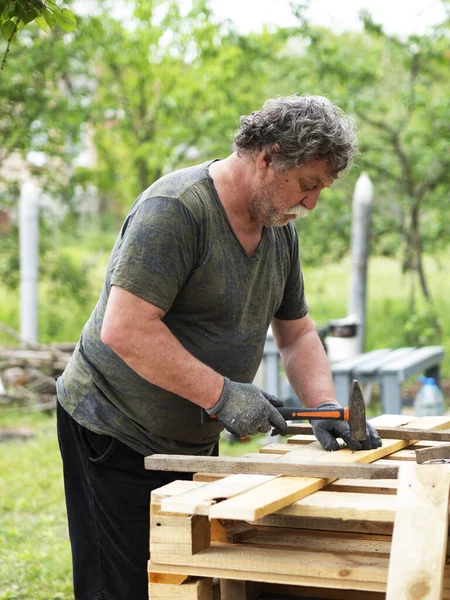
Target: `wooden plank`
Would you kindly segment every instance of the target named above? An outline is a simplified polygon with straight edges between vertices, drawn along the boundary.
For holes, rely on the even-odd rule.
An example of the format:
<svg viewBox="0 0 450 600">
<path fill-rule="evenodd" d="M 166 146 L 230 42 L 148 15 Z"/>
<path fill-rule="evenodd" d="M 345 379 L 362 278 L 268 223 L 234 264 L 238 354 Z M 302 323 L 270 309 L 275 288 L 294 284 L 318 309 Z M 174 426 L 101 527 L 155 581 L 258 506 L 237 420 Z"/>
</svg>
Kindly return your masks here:
<svg viewBox="0 0 450 600">
<path fill-rule="evenodd" d="M 333 518 L 360 520 L 382 522 L 394 522 L 397 498 L 393 495 L 382 495 L 318 491 L 314 494 L 303 498 L 282 509 L 278 512 L 284 515 L 318 518 L 328 515 L 333 515 Z"/>
<path fill-rule="evenodd" d="M 410 448 L 406 449 L 403 449 L 395 452 L 385 457 L 385 460 L 410 461 L 416 462 L 415 461 L 416 456 L 414 449 L 408 449 Z"/>
<path fill-rule="evenodd" d="M 245 522 L 241 521 L 224 521 L 216 519 L 211 519 L 211 540 L 219 542 L 236 543 L 255 536 L 257 532 L 256 527 L 252 526 Z"/>
<path fill-rule="evenodd" d="M 197 482 L 202 482 L 207 483 L 215 481 L 219 479 L 222 479 L 227 476 L 226 474 L 216 473 L 194 473 L 193 476 L 193 480 Z"/>
<path fill-rule="evenodd" d="M 150 544 L 151 552 L 162 553 L 160 552 L 170 551 L 182 556 L 189 556 L 205 549 L 210 545 L 211 536 L 209 519 L 203 515 L 191 515 L 187 516 L 183 515 L 174 516 L 159 513 L 155 515 L 154 505 L 152 505 L 150 524 Z"/>
<path fill-rule="evenodd" d="M 286 443 L 273 443 L 265 446 L 260 449 L 260 453 L 263 454 L 280 454 L 282 455 L 292 451 L 292 447 L 291 449 Z M 316 441 L 316 439 L 313 440 Z"/>
<path fill-rule="evenodd" d="M 387 536 L 368 536 L 323 532 L 304 532 L 287 529 L 266 527 L 267 528 L 259 528 L 256 535 L 244 543 L 268 547 L 277 546 L 289 548 L 293 551 L 301 550 L 311 552 L 328 552 L 334 554 L 346 553 L 355 555 L 374 556 L 389 556 L 391 544 L 391 539 Z"/>
<path fill-rule="evenodd" d="M 371 450 L 354 452 L 346 448 L 339 451 L 339 462 L 348 463 L 365 463 L 372 462 L 396 451 L 411 445 L 418 440 L 388 439 L 390 440 L 384 440 L 383 445 L 379 448 Z M 318 442 L 297 448 L 280 459 L 283 463 L 290 462 L 295 462 L 298 458 L 302 457 L 307 460 L 312 458 L 321 463 L 332 462 L 336 460 L 335 453 L 325 453 Z M 446 416 L 438 417 L 422 417 L 414 421 L 415 428 L 424 430 L 435 429 L 443 429 L 449 427 L 450 423 L 450 418 Z"/>
<path fill-rule="evenodd" d="M 448 445 L 448 443 L 447 442 L 437 441 L 418 441 L 417 443 L 412 445 L 409 449 L 415 449 L 413 450 L 424 448 L 438 447 Z"/>
<path fill-rule="evenodd" d="M 441 600 L 442 594 L 447 542 L 448 518 L 448 506 L 450 483 L 450 473 L 440 465 L 405 465 L 400 472 L 397 498 L 399 510 L 395 521 L 386 595 L 386 600 L 397 600 L 414 598 L 432 600 Z"/>
<path fill-rule="evenodd" d="M 398 470 L 405 464 L 408 464 L 409 461 L 399 460 L 395 460 L 391 458 L 388 455 L 384 458 L 376 461 L 376 465 L 382 468 L 391 465 L 397 468 L 397 472 L 398 474 Z"/>
<path fill-rule="evenodd" d="M 267 595 L 275 595 L 279 597 L 285 598 L 293 596 L 299 598 L 306 598 L 310 600 L 313 598 L 332 600 L 385 600 L 385 594 L 378 592 L 371 592 L 365 591 L 362 598 L 361 591 L 348 590 L 323 588 L 318 588 L 282 585 L 278 584 L 263 584 L 262 592 L 266 595 L 262 596 L 267 599 Z"/>
<path fill-rule="evenodd" d="M 254 521 L 283 507 L 320 489 L 325 483 L 324 479 L 297 477 L 281 477 L 272 480 L 259 487 L 248 491 L 228 500 L 219 503 L 211 507 L 209 512 L 210 518 L 234 519 Z"/>
<path fill-rule="evenodd" d="M 297 433 L 302 435 L 295 435 L 291 437 L 286 440 L 288 444 L 293 443 L 300 444 L 304 444 L 314 442 L 318 439 L 312 434 L 303 434 L 301 431 Z M 288 425 L 288 433 L 289 434 L 294 432 L 289 431 L 290 427 L 299 427 L 296 425 Z M 305 428 L 312 431 L 312 427 L 309 425 L 305 425 Z"/>
<path fill-rule="evenodd" d="M 213 587 L 211 578 L 203 579 L 187 580 L 180 584 L 166 583 L 149 583 L 149 597 L 153 600 L 213 600 Z"/>
<path fill-rule="evenodd" d="M 388 558 L 383 556 L 369 556 L 320 552 L 294 551 L 290 548 L 278 547 L 267 547 L 251 544 L 240 544 L 238 548 L 228 544 L 212 543 L 208 549 L 189 557 L 181 557 L 173 553 L 163 554 L 152 553 L 151 570 L 157 573 L 158 567 L 164 572 L 186 572 L 186 568 L 191 575 L 208 576 L 230 579 L 240 579 L 281 583 L 292 583 L 300 585 L 314 585 L 322 587 L 341 587 L 345 589 L 366 589 L 384 592 L 387 578 Z M 171 566 L 178 566 L 181 570 L 172 570 Z"/>
<path fill-rule="evenodd" d="M 202 515 L 208 515 L 211 506 L 220 500 L 227 499 L 274 479 L 274 476 L 250 474 L 246 475 L 240 474 L 231 476 L 226 478 L 202 485 L 198 488 L 166 498 L 161 500 L 161 510 L 166 512 Z M 189 460 L 193 457 L 185 457 Z"/>
<path fill-rule="evenodd" d="M 410 426 L 411 423 L 415 421 L 417 417 L 413 415 L 407 415 L 403 414 L 399 415 L 391 414 L 382 414 L 377 416 L 370 419 L 369 420 L 370 423 L 377 428 L 380 427 L 397 427 L 406 425 Z"/>
<path fill-rule="evenodd" d="M 385 465 L 381 468 L 377 465 L 364 464 L 364 465 L 335 462 L 319 463 L 315 460 L 300 459 L 298 454 L 293 462 L 285 462 L 284 457 L 280 456 L 275 460 L 265 461 L 263 455 L 259 459 L 236 457 L 194 457 L 182 455 L 162 455 L 155 454 L 148 458 L 147 467 L 155 470 L 174 471 L 184 471 L 191 472 L 196 471 L 205 472 L 212 471 L 230 474 L 241 473 L 255 474 L 259 473 L 276 476 L 282 475 L 286 476 L 319 477 L 329 478 L 336 477 L 372 479 L 391 479 L 397 477 L 398 469 L 392 465 Z M 336 461 L 340 459 L 342 452 L 332 454 Z M 199 481 L 196 485 L 202 485 Z"/>
<path fill-rule="evenodd" d="M 240 496 L 232 501 L 224 502 L 214 507 L 215 515 L 221 518 L 229 518 L 255 520 L 273 512 L 275 507 L 288 506 L 292 501 L 292 496 L 287 492 L 284 500 L 281 495 L 275 494 L 273 503 L 270 489 L 267 502 L 264 492 L 267 485 L 261 487 L 258 495 L 254 494 L 244 497 Z M 368 463 L 383 457 L 412 443 L 410 440 L 387 440 L 381 448 L 365 451 L 353 452 L 347 448 L 339 451 L 339 461 L 347 463 Z M 306 446 L 302 446 L 280 458 L 276 463 L 277 465 L 304 459 L 316 460 L 319 464 L 335 460 L 334 453 L 326 453 L 317 441 Z M 294 492 L 303 498 L 317 490 L 317 486 L 324 487 L 331 480 L 318 479 L 316 486 L 310 480 L 305 480 L 303 490 L 300 481 L 295 483 L 300 485 Z M 450 422 L 447 417 L 425 417 L 414 422 L 423 428 L 445 426 Z M 387 521 L 391 519 L 378 517 L 373 520 Z M 355 518 L 352 514 L 341 518 Z M 280 482 L 277 489 L 282 490 Z M 385 500 L 389 502 L 390 498 L 386 496 Z M 318 516 L 313 514 L 304 516 Z"/>
<path fill-rule="evenodd" d="M 445 431 L 427 430 L 409 427 L 377 427 L 377 431 L 382 439 L 401 439 L 410 440 L 415 439 L 430 442 L 450 442 L 450 431 L 446 429 Z M 282 448 L 283 444 L 271 444 L 261 450 L 270 453 L 281 453 L 287 451 Z M 287 444 L 304 444 L 303 438 L 305 437 L 301 430 L 298 435 L 294 435 L 287 440 Z M 304 427 L 306 432 L 311 429 L 309 425 L 293 425 L 288 427 L 289 432 L 294 433 L 294 427 L 297 431 L 300 427 Z"/>
<path fill-rule="evenodd" d="M 300 478 L 283 478 L 275 482 L 267 480 L 265 484 L 261 481 L 256 491 L 251 491 L 245 496 L 238 493 L 255 486 L 233 486 L 227 478 L 206 485 L 202 488 L 166 499 L 161 501 L 161 507 L 164 511 L 206 515 L 209 511 L 213 518 L 255 520 L 292 503 L 297 498 L 302 498 L 323 487 L 331 481 L 318 478 L 314 481 L 306 477 L 303 482 Z M 369 463 L 413 443 L 409 440 L 387 440 L 381 448 L 365 451 L 353 452 L 348 449 L 344 449 L 339 452 L 339 462 L 346 463 Z M 321 464 L 334 461 L 336 453 L 326 453 L 319 443 L 313 443 L 306 446 L 300 447 L 290 452 L 271 465 L 277 465 L 300 462 L 306 458 Z M 446 417 L 424 417 L 415 421 L 421 428 L 434 427 L 448 427 L 450 420 Z M 239 494 L 238 500 L 227 500 L 211 508 L 220 498 L 230 498 Z M 226 491 L 228 485 L 231 492 Z"/>
<path fill-rule="evenodd" d="M 281 548 L 246 548 L 244 544 L 238 551 L 232 546 L 228 552 L 226 546 L 211 548 L 207 551 L 192 557 L 192 563 L 188 565 L 172 565 L 156 563 L 154 559 L 150 563 L 150 570 L 155 573 L 160 571 L 166 573 L 184 573 L 187 567 L 192 575 L 240 580 L 248 580 L 287 585 L 306 586 L 342 592 L 344 590 L 385 593 L 388 567 L 388 559 L 383 556 L 367 557 L 349 554 L 342 556 L 319 552 L 315 553 L 295 552 Z M 449 598 L 450 572 L 446 566 L 443 598 Z M 408 600 L 425 600 L 426 596 L 409 596 Z M 338 577 L 333 577 L 332 573 L 338 573 Z M 365 598 L 365 593 L 358 597 Z"/>
<path fill-rule="evenodd" d="M 372 522 L 366 521 L 337 519 L 324 517 L 316 518 L 301 517 L 282 514 L 283 510 L 276 513 L 268 515 L 253 523 L 254 525 L 261 526 L 290 528 L 300 530 L 316 530 L 324 532 L 340 532 L 344 534 L 359 534 L 372 536 L 377 535 L 392 536 L 393 528 L 393 523 Z"/>
<path fill-rule="evenodd" d="M 450 458 L 450 444 L 446 444 L 441 446 L 428 448 L 416 449 L 415 454 L 416 461 L 418 464 L 422 464 L 427 461 L 432 460 L 442 459 L 446 459 Z"/>
<path fill-rule="evenodd" d="M 190 577 L 184 574 L 157 573 L 148 572 L 148 579 L 149 583 L 162 584 L 167 584 L 180 585 Z"/>
<path fill-rule="evenodd" d="M 186 480 L 177 480 L 158 488 L 151 493 L 151 502 L 156 505 L 161 503 L 162 499 L 191 490 L 198 489 L 204 485 L 204 483 Z"/>
<path fill-rule="evenodd" d="M 375 428 L 394 428 L 413 423 L 417 418 L 416 416 L 385 414 L 369 419 L 369 421 Z M 288 423 L 288 434 L 293 434 L 293 437 L 288 439 L 288 443 L 302 443 L 301 438 L 311 434 L 312 432 L 312 428 L 310 424 L 306 423 Z"/>
<path fill-rule="evenodd" d="M 387 480 L 339 479 L 324 487 L 324 491 L 347 492 L 355 493 L 378 494 L 397 494 L 397 480 L 393 479 L 394 480 L 385 479 Z"/>
</svg>

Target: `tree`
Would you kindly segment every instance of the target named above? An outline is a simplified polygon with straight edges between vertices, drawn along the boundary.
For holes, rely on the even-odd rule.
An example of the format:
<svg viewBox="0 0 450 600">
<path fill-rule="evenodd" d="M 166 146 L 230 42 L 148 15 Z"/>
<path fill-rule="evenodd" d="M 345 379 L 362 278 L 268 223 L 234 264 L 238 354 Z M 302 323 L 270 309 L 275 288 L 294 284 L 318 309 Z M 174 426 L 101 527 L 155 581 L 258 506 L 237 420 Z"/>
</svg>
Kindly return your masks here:
<svg viewBox="0 0 450 600">
<path fill-rule="evenodd" d="M 32 21 L 36 22 L 43 31 L 54 28 L 56 24 L 65 31 L 73 31 L 76 26 L 76 20 L 72 11 L 66 8 L 61 8 L 54 2 L 50 0 L 0 0 L 0 30 L 3 38 L 7 43 L 0 69 L 4 69 L 12 40 L 19 30 Z"/>
<path fill-rule="evenodd" d="M 228 23 L 214 23 L 206 2 L 198 0 L 187 14 L 183 14 L 177 2 L 150 3 L 142 1 L 136 3 L 131 25 L 118 22 L 103 14 L 97 31 L 86 34 L 98 41 L 94 128 L 99 160 L 96 181 L 106 207 L 119 198 L 127 208 L 133 198 L 162 174 L 168 170 L 229 153 L 234 130 L 238 127 L 238 115 L 252 111 L 263 101 L 270 74 L 268 66 L 273 64 L 273 50 L 282 44 L 274 35 L 239 36 Z"/>
<path fill-rule="evenodd" d="M 362 16 L 365 24 L 365 33 L 335 34 L 323 28 L 312 27 L 303 19 L 298 29 L 292 29 L 290 38 L 297 43 L 297 56 L 291 56 L 281 64 L 278 76 L 285 86 L 301 85 L 311 93 L 325 94 L 355 116 L 358 122 L 361 152 L 357 162 L 361 169 L 369 172 L 376 191 L 373 226 L 373 251 L 395 255 L 401 250 L 404 269 L 411 273 L 411 309 L 414 309 L 416 279 L 426 300 L 432 302 L 423 262 L 423 251 L 435 252 L 442 246 L 450 231 L 447 215 L 450 205 L 447 189 L 450 182 L 450 98 L 448 92 L 448 73 L 450 62 L 448 47 L 448 29 L 436 28 L 430 33 L 402 40 L 385 34 L 380 26 L 373 23 L 367 13 Z M 323 217 L 338 223 L 336 230 L 340 231 L 342 207 L 337 212 Z M 337 239 L 334 230 L 328 239 L 322 239 L 321 244 L 325 247 Z M 317 226 L 309 223 L 302 224 L 302 229 Z M 295 69 L 295 60 L 302 62 L 300 69 Z"/>
</svg>

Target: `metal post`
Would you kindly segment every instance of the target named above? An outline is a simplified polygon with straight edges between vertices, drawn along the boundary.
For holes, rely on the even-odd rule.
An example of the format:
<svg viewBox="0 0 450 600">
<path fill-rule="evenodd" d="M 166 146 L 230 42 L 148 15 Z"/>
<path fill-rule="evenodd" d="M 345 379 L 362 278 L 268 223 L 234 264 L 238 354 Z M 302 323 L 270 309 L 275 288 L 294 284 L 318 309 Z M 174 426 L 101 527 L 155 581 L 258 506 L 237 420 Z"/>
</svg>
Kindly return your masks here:
<svg viewBox="0 0 450 600">
<path fill-rule="evenodd" d="M 38 341 L 38 213 L 38 205 L 40 189 L 34 181 L 28 180 L 22 185 L 19 203 L 19 229 L 20 251 L 20 335 L 23 341 L 34 343 Z"/>
<path fill-rule="evenodd" d="M 280 394 L 279 357 L 279 353 L 272 334 L 271 329 L 268 330 L 264 351 L 264 387 L 265 391 L 279 398 Z"/>
<path fill-rule="evenodd" d="M 365 338 L 366 306 L 366 291 L 367 269 L 369 250 L 369 243 L 371 212 L 373 193 L 373 187 L 367 173 L 362 172 L 355 186 L 353 201 L 352 234 L 352 257 L 350 287 L 348 306 L 348 314 L 356 316 L 359 322 L 357 337 L 357 347 L 358 353 L 364 352 Z"/>
</svg>

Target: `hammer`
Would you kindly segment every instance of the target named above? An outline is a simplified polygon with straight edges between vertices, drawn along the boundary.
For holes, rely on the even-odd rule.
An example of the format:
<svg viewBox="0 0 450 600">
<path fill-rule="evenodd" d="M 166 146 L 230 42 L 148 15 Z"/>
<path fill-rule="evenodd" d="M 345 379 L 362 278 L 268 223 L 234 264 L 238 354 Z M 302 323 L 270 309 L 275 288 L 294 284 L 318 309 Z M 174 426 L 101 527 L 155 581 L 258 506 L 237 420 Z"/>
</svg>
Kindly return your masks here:
<svg viewBox="0 0 450 600">
<path fill-rule="evenodd" d="M 315 408 L 298 409 L 294 407 L 276 407 L 278 411 L 286 420 L 325 419 L 335 419 L 349 422 L 350 434 L 352 440 L 366 440 L 366 416 L 364 399 L 357 379 L 352 381 L 348 407 L 338 407 L 332 410 L 328 409 L 324 410 Z"/>
</svg>

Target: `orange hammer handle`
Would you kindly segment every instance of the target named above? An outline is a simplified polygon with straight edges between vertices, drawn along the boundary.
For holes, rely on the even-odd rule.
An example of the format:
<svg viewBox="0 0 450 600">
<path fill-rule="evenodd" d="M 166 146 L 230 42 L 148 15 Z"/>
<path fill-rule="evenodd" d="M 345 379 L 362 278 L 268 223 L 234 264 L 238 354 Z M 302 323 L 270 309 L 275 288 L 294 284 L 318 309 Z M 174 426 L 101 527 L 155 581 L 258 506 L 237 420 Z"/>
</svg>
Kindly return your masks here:
<svg viewBox="0 0 450 600">
<path fill-rule="evenodd" d="M 343 408 L 338 406 L 335 410 L 325 410 L 310 408 L 312 409 L 299 409 L 292 407 L 277 407 L 277 411 L 287 420 L 321 419 L 334 419 L 346 421 L 349 421 L 350 412 L 348 407 Z M 202 422 L 209 421 L 216 418 L 214 414 L 209 415 L 204 411 L 202 411 Z"/>
<path fill-rule="evenodd" d="M 282 407 L 277 409 L 283 417 L 287 420 L 317 419 L 334 419 L 346 421 L 349 421 L 350 413 L 348 407 L 343 408 L 338 406 L 334 411 L 329 409 L 325 410 L 310 408 L 312 409 L 302 409 L 304 408 L 297 409 L 293 407 Z"/>
</svg>

